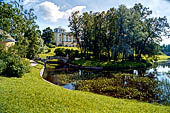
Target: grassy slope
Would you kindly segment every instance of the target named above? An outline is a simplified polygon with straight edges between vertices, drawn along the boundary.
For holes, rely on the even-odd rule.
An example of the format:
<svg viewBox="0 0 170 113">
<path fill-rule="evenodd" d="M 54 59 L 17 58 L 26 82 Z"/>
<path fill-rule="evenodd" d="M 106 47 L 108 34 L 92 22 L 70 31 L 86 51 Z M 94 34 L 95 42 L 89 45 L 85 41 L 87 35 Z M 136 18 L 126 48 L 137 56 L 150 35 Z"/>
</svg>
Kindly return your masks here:
<svg viewBox="0 0 170 113">
<path fill-rule="evenodd" d="M 157 55 L 158 59 L 158 62 L 167 61 L 169 58 L 170 60 L 170 56 L 168 56 L 164 54 L 162 55 Z"/>
<path fill-rule="evenodd" d="M 51 52 L 50 52 L 46 54 L 40 54 L 38 55 L 42 58 L 46 58 L 46 56 L 55 56 L 55 53 L 54 52 L 56 48 L 63 48 L 67 49 L 80 50 L 76 47 L 58 47 L 54 48 L 51 48 Z"/>
<path fill-rule="evenodd" d="M 54 56 L 56 54 L 54 52 L 57 47 L 55 48 L 51 48 L 51 52 L 50 52 L 46 54 L 40 54 L 38 55 L 42 58 L 46 58 L 46 56 Z"/>
<path fill-rule="evenodd" d="M 110 113 L 114 112 L 135 113 L 142 112 L 151 113 L 151 112 L 158 113 L 156 112 L 162 113 L 166 113 L 170 112 L 170 107 L 165 106 L 155 105 L 129 100 L 119 99 L 103 96 L 90 93 L 86 92 L 74 91 L 70 91 L 58 86 L 53 85 L 46 82 L 40 77 L 39 73 L 42 67 L 42 65 L 38 65 L 38 66 L 32 68 L 30 73 L 26 74 L 21 78 L 12 78 L 0 77 L 0 113 L 5 113 L 3 112 L 12 113 L 48 113 L 83 113 Z"/>
</svg>

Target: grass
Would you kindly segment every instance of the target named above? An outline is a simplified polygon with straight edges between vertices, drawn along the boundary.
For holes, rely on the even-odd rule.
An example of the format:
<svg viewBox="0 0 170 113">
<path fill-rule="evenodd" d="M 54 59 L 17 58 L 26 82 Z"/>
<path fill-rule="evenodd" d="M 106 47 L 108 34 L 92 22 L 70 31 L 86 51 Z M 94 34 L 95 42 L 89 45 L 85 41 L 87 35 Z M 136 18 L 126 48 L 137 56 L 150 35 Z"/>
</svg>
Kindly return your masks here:
<svg viewBox="0 0 170 113">
<path fill-rule="evenodd" d="M 51 64 L 47 63 L 46 66 L 46 68 L 54 69 L 59 66 L 61 65 L 59 64 Z"/>
<path fill-rule="evenodd" d="M 68 49 L 79 50 L 79 48 L 75 47 L 57 47 L 55 48 L 59 48 Z"/>
<path fill-rule="evenodd" d="M 0 77 L 0 113 L 117 113 L 115 112 L 133 113 L 146 112 L 146 113 L 150 112 L 159 113 L 166 113 L 170 112 L 170 107 L 166 106 L 149 104 L 150 103 L 145 103 L 132 100 L 118 99 L 115 98 L 98 95 L 92 93 L 77 91 L 73 91 L 67 90 L 61 87 L 50 84 L 46 82 L 41 78 L 39 74 L 42 67 L 43 66 L 39 64 L 35 67 L 31 67 L 31 72 L 26 74 L 21 78 L 14 78 Z"/>
<path fill-rule="evenodd" d="M 158 59 L 158 62 L 167 61 L 169 58 L 170 60 L 170 56 L 168 56 L 164 54 L 162 55 L 157 55 Z"/>
<path fill-rule="evenodd" d="M 61 60 L 58 59 L 51 59 L 47 61 L 53 62 L 57 62 Z"/>
<path fill-rule="evenodd" d="M 54 56 L 56 54 L 54 52 L 57 47 L 55 48 L 49 48 L 52 50 L 48 53 L 43 54 L 39 54 L 39 57 L 44 59 L 48 56 Z"/>
<path fill-rule="evenodd" d="M 53 48 L 49 48 L 52 50 L 48 53 L 43 54 L 39 54 L 40 58 L 43 58 L 44 59 L 48 56 L 55 56 L 55 52 L 54 54 L 55 49 L 60 48 L 68 49 L 79 50 L 77 47 L 57 47 Z"/>
</svg>

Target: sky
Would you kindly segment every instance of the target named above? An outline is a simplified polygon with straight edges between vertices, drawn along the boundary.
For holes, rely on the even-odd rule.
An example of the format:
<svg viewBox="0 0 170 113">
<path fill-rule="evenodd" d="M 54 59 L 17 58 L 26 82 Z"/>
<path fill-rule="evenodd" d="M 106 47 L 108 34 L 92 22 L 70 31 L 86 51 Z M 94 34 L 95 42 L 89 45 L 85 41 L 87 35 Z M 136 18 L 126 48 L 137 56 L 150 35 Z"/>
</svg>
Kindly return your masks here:
<svg viewBox="0 0 170 113">
<path fill-rule="evenodd" d="M 119 5 L 123 4 L 127 6 L 128 8 L 133 7 L 135 3 L 142 3 L 145 7 L 149 7 L 153 12 L 152 16 L 155 17 L 161 17 L 166 16 L 168 20 L 169 24 L 170 22 L 170 0 L 22 0 L 24 1 L 23 4 L 25 8 L 34 8 L 35 14 L 38 18 L 37 17 L 37 22 L 40 27 L 41 30 L 46 29 L 44 28 L 50 27 L 53 29 L 60 26 L 64 28 L 68 31 L 69 31 L 68 24 L 69 24 L 68 19 L 72 12 L 79 11 L 82 13 L 88 11 L 88 12 L 91 11 L 95 12 L 100 11 L 105 11 L 113 7 L 117 8 Z M 165 39 L 162 43 L 168 44 L 170 43 L 170 39 Z"/>
</svg>

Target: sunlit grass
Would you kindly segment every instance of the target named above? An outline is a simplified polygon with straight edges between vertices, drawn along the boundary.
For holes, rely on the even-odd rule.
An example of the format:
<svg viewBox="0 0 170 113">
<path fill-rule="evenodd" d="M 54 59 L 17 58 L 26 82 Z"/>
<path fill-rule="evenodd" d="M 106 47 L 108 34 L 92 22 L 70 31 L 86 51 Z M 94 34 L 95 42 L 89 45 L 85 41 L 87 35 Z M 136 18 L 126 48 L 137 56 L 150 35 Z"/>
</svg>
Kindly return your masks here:
<svg viewBox="0 0 170 113">
<path fill-rule="evenodd" d="M 57 67 L 57 66 L 61 66 L 58 64 L 48 64 L 47 62 L 46 67 L 46 68 L 50 68 L 51 69 L 52 68 L 53 69 Z"/>
<path fill-rule="evenodd" d="M 58 48 L 62 48 L 67 49 L 80 50 L 79 48 L 75 47 L 55 47 Z"/>
<path fill-rule="evenodd" d="M 55 48 L 50 48 L 51 50 L 49 53 L 39 54 L 39 57 L 44 59 L 48 56 L 54 56 L 56 54 L 54 52 L 57 47 Z"/>
<path fill-rule="evenodd" d="M 134 101 L 133 100 L 117 99 L 115 98 L 98 95 L 92 93 L 77 91 L 73 91 L 67 90 L 61 87 L 50 84 L 46 82 L 41 78 L 39 74 L 42 67 L 42 65 L 37 65 L 36 67 L 32 67 L 31 72 L 26 74 L 21 78 L 12 78 L 0 77 L 0 113 L 55 113 L 112 113 L 116 112 L 133 113 L 149 112 L 160 113 L 167 113 L 170 111 L 170 107 L 163 106 L 159 105 L 154 105 L 146 103 Z"/>
<path fill-rule="evenodd" d="M 58 59 L 51 59 L 47 61 L 53 62 L 57 62 L 61 60 Z"/>
<path fill-rule="evenodd" d="M 68 49 L 79 50 L 79 48 L 75 47 L 56 47 L 54 48 L 50 48 L 51 50 L 49 53 L 39 54 L 39 57 L 44 59 L 48 56 L 55 56 L 55 52 L 54 54 L 55 49 L 60 48 Z"/>
<path fill-rule="evenodd" d="M 158 61 L 168 61 L 166 60 L 170 59 L 170 56 L 164 55 L 157 55 Z"/>
</svg>

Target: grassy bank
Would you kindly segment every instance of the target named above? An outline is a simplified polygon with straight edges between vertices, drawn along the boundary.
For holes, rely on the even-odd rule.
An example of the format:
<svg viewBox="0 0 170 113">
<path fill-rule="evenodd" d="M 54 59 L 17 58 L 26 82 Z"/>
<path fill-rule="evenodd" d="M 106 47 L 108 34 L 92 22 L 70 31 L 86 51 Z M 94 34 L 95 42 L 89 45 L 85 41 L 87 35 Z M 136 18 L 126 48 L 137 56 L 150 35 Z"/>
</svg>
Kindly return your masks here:
<svg viewBox="0 0 170 113">
<path fill-rule="evenodd" d="M 48 53 L 43 54 L 39 54 L 39 57 L 44 59 L 48 56 L 55 56 L 55 52 L 54 54 L 55 49 L 60 48 L 68 49 L 79 50 L 77 47 L 54 47 L 56 48 L 51 48 L 51 51 Z"/>
<path fill-rule="evenodd" d="M 105 62 L 93 60 L 89 60 L 79 59 L 81 60 L 74 61 L 70 61 L 71 65 L 72 64 L 83 66 L 90 66 L 99 67 L 103 67 L 109 69 L 124 69 L 139 68 L 143 68 L 148 66 L 152 64 L 147 63 L 137 62 L 132 62 L 128 61 L 124 62 L 116 62 L 116 63 L 111 61 L 109 62 Z"/>
<path fill-rule="evenodd" d="M 170 56 L 168 56 L 164 54 L 162 55 L 157 55 L 158 61 L 156 62 L 160 62 L 167 61 L 169 58 L 170 60 Z"/>
<path fill-rule="evenodd" d="M 31 72 L 26 74 L 21 78 L 12 78 L 0 77 L 0 113 L 15 113 L 13 112 L 20 113 L 56 113 L 100 113 L 129 112 L 133 113 L 144 112 L 166 113 L 170 112 L 170 107 L 165 106 L 155 105 L 130 100 L 120 99 L 113 98 L 94 94 L 85 92 L 77 91 L 73 91 L 67 90 L 61 87 L 50 84 L 46 82 L 40 77 L 39 73 L 42 67 L 42 65 L 37 65 L 36 67 L 32 67 Z"/>
</svg>

